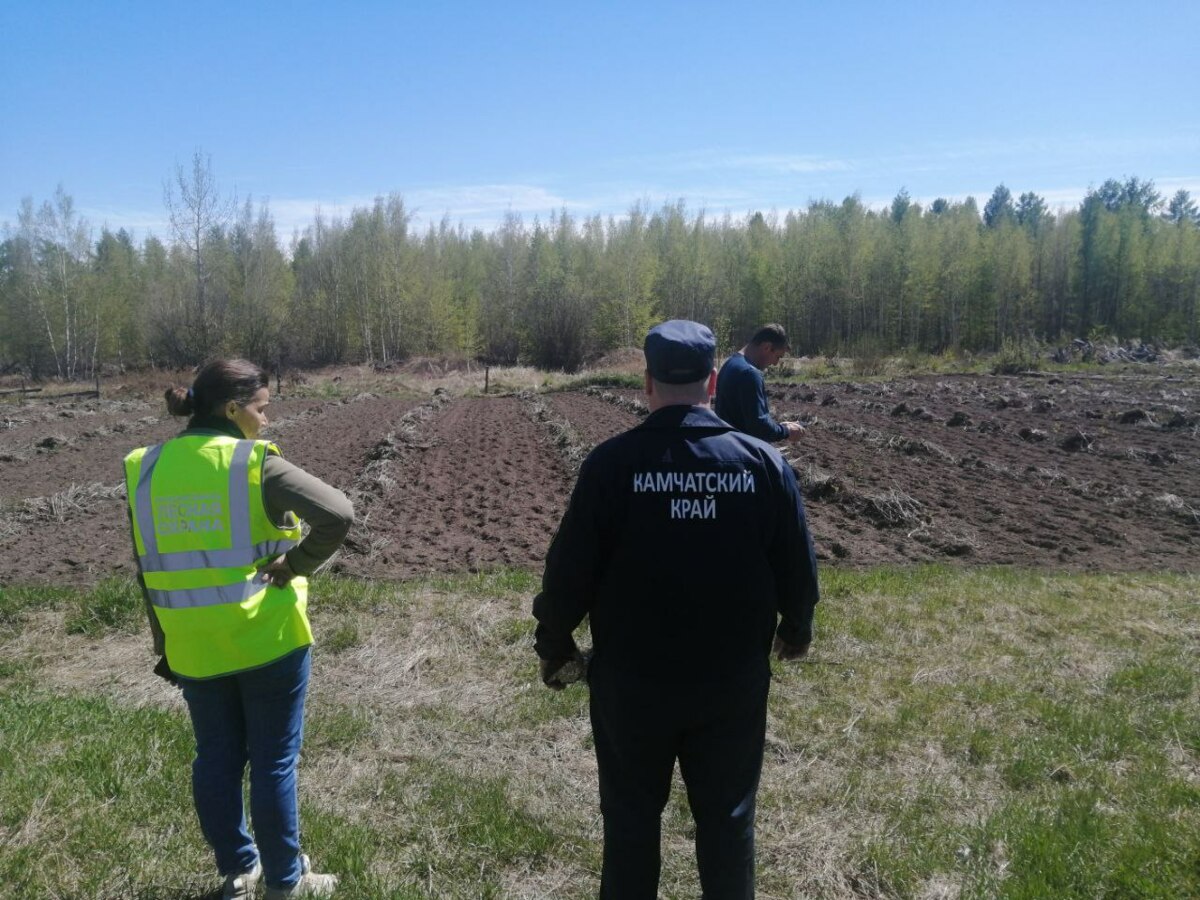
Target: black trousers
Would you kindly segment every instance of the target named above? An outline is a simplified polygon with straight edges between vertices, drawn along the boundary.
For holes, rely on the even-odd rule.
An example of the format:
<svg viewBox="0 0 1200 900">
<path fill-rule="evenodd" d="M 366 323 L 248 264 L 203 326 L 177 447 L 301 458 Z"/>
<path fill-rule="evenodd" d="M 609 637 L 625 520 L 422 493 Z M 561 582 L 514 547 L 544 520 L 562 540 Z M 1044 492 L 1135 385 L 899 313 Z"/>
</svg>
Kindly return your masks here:
<svg viewBox="0 0 1200 900">
<path fill-rule="evenodd" d="M 769 676 L 766 671 L 728 683 L 702 685 L 673 684 L 604 672 L 594 665 L 589 673 L 591 718 L 599 771 L 599 788 L 605 830 L 600 900 L 655 900 L 660 874 L 660 821 L 669 796 L 674 763 L 678 759 L 696 829 L 696 855 L 704 900 L 748 900 L 754 896 L 754 832 L 755 804 L 763 757 Z"/>
</svg>

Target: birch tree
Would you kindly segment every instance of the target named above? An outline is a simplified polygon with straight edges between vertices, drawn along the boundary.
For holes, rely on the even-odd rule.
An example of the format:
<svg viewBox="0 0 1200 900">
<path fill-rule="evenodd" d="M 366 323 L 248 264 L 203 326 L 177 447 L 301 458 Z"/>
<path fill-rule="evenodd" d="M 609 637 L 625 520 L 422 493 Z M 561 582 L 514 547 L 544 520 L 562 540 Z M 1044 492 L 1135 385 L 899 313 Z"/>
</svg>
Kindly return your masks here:
<svg viewBox="0 0 1200 900">
<path fill-rule="evenodd" d="M 188 346 L 196 358 L 188 361 L 196 362 L 210 357 L 219 342 L 219 324 L 215 320 L 210 300 L 211 266 L 208 259 L 207 244 L 212 232 L 223 231 L 236 210 L 236 197 L 222 195 L 212 171 L 211 156 L 195 151 L 189 169 L 177 163 L 173 179 L 164 183 L 164 199 L 174 240 L 185 249 L 191 264 L 194 281 L 185 321 L 181 324 L 189 330 Z"/>
<path fill-rule="evenodd" d="M 12 259 L 16 270 L 14 282 L 28 317 L 36 322 L 56 375 L 61 378 L 73 378 L 91 373 L 87 360 L 94 358 L 94 346 L 100 327 L 97 307 L 89 301 L 88 282 L 91 256 L 90 225 L 76 216 L 73 201 L 60 184 L 52 202 L 48 201 L 35 211 L 32 199 L 26 198 L 22 201 Z"/>
</svg>

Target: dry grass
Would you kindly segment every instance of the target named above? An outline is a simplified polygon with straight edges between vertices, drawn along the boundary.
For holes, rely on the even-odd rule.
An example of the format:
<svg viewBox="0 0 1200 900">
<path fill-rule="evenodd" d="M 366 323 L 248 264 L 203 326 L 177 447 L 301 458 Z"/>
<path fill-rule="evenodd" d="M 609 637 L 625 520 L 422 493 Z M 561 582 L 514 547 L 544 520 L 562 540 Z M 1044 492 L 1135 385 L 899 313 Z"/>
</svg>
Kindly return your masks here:
<svg viewBox="0 0 1200 900">
<path fill-rule="evenodd" d="M 811 499 L 822 499 L 835 496 L 845 491 L 846 487 L 840 477 L 811 463 L 803 463 L 797 456 L 790 455 L 784 458 L 795 468 L 803 466 L 798 480 L 804 496 Z"/>
<path fill-rule="evenodd" d="M 557 415 L 536 395 L 530 392 L 522 392 L 518 395 L 522 403 L 522 408 L 532 420 L 546 429 L 572 477 L 578 470 L 591 448 L 581 437 L 569 421 Z"/>
<path fill-rule="evenodd" d="M 864 515 L 881 526 L 894 527 L 901 526 L 912 527 L 920 525 L 926 522 L 923 512 L 923 506 L 919 501 L 896 488 L 888 491 L 860 498 Z"/>
<path fill-rule="evenodd" d="M 348 550 L 372 558 L 387 546 L 388 540 L 375 534 L 371 528 L 371 520 L 377 508 L 394 491 L 402 464 L 414 452 L 425 447 L 422 432 L 423 424 L 439 412 L 446 402 L 448 394 L 437 391 L 431 398 L 403 415 L 398 421 L 394 430 L 387 433 L 368 453 L 368 461 L 357 475 L 353 486 L 346 491 L 355 508 L 355 522 L 346 543 Z"/>
<path fill-rule="evenodd" d="M 631 365 L 623 363 L 573 373 L 544 371 L 528 366 L 484 366 L 465 359 L 423 359 L 390 366 L 350 365 L 284 372 L 279 380 L 271 373 L 270 390 L 282 398 L 349 399 L 364 395 L 419 397 L 442 393 L 458 396 L 482 395 L 486 387 L 489 393 L 502 394 L 560 388 L 598 375 L 627 375 Z M 193 370 L 132 372 L 102 380 L 102 405 L 117 402 L 137 402 L 157 409 L 161 406 L 163 390 L 172 386 L 190 384 L 195 374 Z M 53 396 L 31 395 L 31 405 L 68 392 L 69 385 L 55 385 Z M 6 420 L 19 415 L 14 401 L 12 411 L 0 417 L 0 429 Z"/>
<path fill-rule="evenodd" d="M 878 451 L 884 450 L 909 455 L 925 455 L 940 459 L 952 465 L 957 464 L 958 460 L 948 451 L 940 445 L 929 440 L 908 438 L 902 435 L 890 434 L 863 426 L 854 426 L 834 422 L 822 423 L 824 427 L 833 432 L 851 437 L 862 442 Z"/>
<path fill-rule="evenodd" d="M 41 609 L 34 612 L 22 623 L 22 628 L 3 643 L 2 657 L 31 661 L 36 667 L 39 678 L 47 688 L 56 692 L 72 692 L 111 697 L 132 708 L 150 707 L 185 710 L 179 691 L 150 673 L 157 660 L 153 653 L 148 631 L 143 635 L 112 634 L 99 641 L 94 636 L 67 633 L 63 613 L 58 610 Z"/>
<path fill-rule="evenodd" d="M 585 393 L 596 397 L 643 418 L 649 411 L 647 404 L 640 399 L 625 396 L 601 389 L 595 386 L 585 387 Z"/>
<path fill-rule="evenodd" d="M 1154 502 L 1162 505 L 1179 517 L 1194 524 L 1200 524 L 1200 509 L 1194 508 L 1181 498 L 1176 495 L 1167 493 L 1152 498 Z"/>
<path fill-rule="evenodd" d="M 114 484 L 93 483 L 82 485 L 73 483 L 64 490 L 48 496 L 25 498 L 0 509 L 0 537 L 6 537 L 18 533 L 28 525 L 43 523 L 64 524 L 76 515 L 90 511 L 99 505 L 115 499 L 123 499 L 126 491 L 126 484 L 122 481 Z"/>
</svg>

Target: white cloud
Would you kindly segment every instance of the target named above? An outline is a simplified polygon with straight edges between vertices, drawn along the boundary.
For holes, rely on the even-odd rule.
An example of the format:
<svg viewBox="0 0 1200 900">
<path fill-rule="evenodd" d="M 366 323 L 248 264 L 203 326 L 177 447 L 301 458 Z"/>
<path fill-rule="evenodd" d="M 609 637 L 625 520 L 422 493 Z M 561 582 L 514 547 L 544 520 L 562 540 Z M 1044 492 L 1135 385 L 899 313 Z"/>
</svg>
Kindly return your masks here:
<svg viewBox="0 0 1200 900">
<path fill-rule="evenodd" d="M 412 216 L 413 226 L 423 228 L 440 221 L 445 214 L 454 225 L 461 223 L 468 227 L 489 228 L 500 224 L 509 212 L 524 216 L 545 215 L 564 209 L 580 211 L 590 209 L 586 204 L 537 185 L 521 184 L 484 184 L 429 187 L 397 192 Z M 349 217 L 353 210 L 372 207 L 377 196 L 387 196 L 385 191 L 378 195 L 331 198 L 292 198 L 270 202 L 269 207 L 281 237 L 288 240 L 295 230 L 302 231 L 315 220 L 318 210 L 326 220 Z"/>
<path fill-rule="evenodd" d="M 847 171 L 854 167 L 845 160 L 823 158 L 818 156 L 777 154 L 751 155 L 716 157 L 709 160 L 693 162 L 688 168 L 697 169 L 728 169 L 782 175 L 806 174 Z"/>
<path fill-rule="evenodd" d="M 1190 176 L 1178 176 L 1166 177 L 1155 180 L 1155 187 L 1165 200 L 1169 200 L 1178 190 L 1187 190 L 1194 200 L 1200 200 L 1200 175 L 1192 175 Z"/>
<path fill-rule="evenodd" d="M 579 211 L 586 209 L 584 204 L 538 185 L 520 184 L 486 184 L 421 188 L 403 194 L 406 204 L 420 220 L 427 222 L 439 221 L 446 214 L 452 222 L 462 221 L 469 226 L 485 221 L 499 222 L 509 212 L 524 215 L 540 215 L 563 209 Z"/>
<path fill-rule="evenodd" d="M 277 233 L 282 243 L 287 244 L 295 233 L 301 233 L 315 222 L 318 212 L 325 221 L 348 218 L 353 209 L 361 207 L 369 207 L 373 202 L 373 197 L 343 197 L 335 199 L 297 199 L 265 200 L 268 209 L 275 223 Z"/>
<path fill-rule="evenodd" d="M 1089 188 L 1100 184 L 1077 165 L 1037 165 L 1014 178 L 1005 177 L 999 164 L 995 180 L 985 186 L 949 182 L 952 171 L 945 161 L 949 155 L 1027 151 L 1042 146 L 1037 141 L 1018 141 L 931 146 L 927 152 L 848 161 L 809 155 L 692 153 L 658 158 L 649 177 L 605 180 L 556 176 L 545 183 L 526 181 L 424 186 L 398 192 L 413 216 L 413 228 L 423 230 L 447 216 L 452 224 L 490 231 L 500 226 L 509 213 L 520 215 L 527 224 L 565 210 L 579 217 L 595 215 L 623 217 L 635 203 L 651 213 L 682 198 L 691 216 L 703 212 L 710 221 L 729 215 L 735 220 L 749 212 L 804 210 L 812 199 L 838 202 L 857 191 L 865 205 L 878 210 L 888 207 L 900 186 L 907 185 L 914 201 L 926 206 L 939 196 L 958 202 L 972 195 L 981 208 L 1001 180 L 1017 194 L 1032 189 L 1055 211 L 1077 208 Z M 376 195 L 345 195 L 338 197 L 253 198 L 268 206 L 283 246 L 315 221 L 318 211 L 326 219 L 347 218 L 355 208 L 370 208 Z M 152 233 L 167 241 L 171 232 L 165 210 L 94 206 L 78 210 L 98 234 L 101 227 L 128 229 L 139 242 Z M 1200 174 L 1159 176 L 1140 171 L 1139 176 L 1153 179 L 1164 200 L 1183 188 L 1200 200 Z M 934 172 L 933 177 L 913 177 L 921 172 Z M 976 174 L 991 166 L 973 166 Z M 1114 171 L 1103 177 L 1126 177 Z M 640 171 L 630 163 L 627 172 Z M 570 190 L 555 185 L 573 184 Z"/>
</svg>

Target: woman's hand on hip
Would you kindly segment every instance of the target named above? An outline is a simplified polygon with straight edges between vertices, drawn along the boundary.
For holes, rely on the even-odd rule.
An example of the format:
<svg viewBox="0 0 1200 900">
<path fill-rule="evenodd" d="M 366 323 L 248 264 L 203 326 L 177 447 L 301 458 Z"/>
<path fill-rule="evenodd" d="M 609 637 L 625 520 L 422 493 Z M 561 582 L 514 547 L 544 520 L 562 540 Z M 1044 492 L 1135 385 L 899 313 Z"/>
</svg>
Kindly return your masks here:
<svg viewBox="0 0 1200 900">
<path fill-rule="evenodd" d="M 257 578 L 263 582 L 267 582 L 276 587 L 285 587 L 297 574 L 292 570 L 285 554 L 281 555 L 270 562 L 259 568 Z"/>
</svg>

